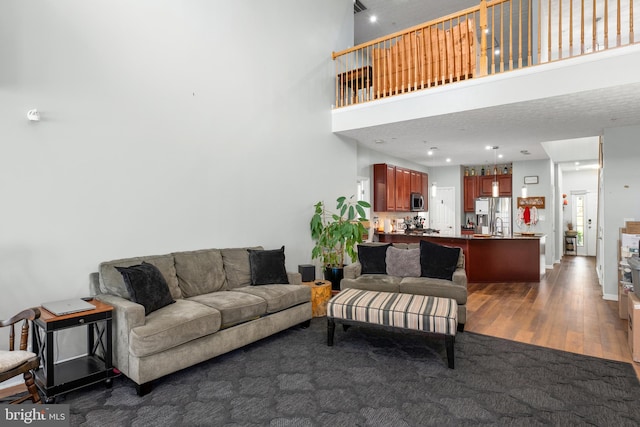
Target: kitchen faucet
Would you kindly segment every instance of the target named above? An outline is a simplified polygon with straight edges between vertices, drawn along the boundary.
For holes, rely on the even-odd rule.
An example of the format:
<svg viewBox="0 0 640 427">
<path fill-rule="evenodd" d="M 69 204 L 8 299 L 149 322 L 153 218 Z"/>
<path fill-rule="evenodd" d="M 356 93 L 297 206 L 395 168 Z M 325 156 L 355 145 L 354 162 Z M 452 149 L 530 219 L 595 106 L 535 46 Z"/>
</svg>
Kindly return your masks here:
<svg viewBox="0 0 640 427">
<path fill-rule="evenodd" d="M 503 234 L 503 222 L 502 218 L 498 217 L 497 216 L 494 222 L 494 235 Z M 499 227 L 500 232 L 498 232 L 498 228 L 497 223 L 499 219 L 500 223 L 500 229 Z"/>
</svg>

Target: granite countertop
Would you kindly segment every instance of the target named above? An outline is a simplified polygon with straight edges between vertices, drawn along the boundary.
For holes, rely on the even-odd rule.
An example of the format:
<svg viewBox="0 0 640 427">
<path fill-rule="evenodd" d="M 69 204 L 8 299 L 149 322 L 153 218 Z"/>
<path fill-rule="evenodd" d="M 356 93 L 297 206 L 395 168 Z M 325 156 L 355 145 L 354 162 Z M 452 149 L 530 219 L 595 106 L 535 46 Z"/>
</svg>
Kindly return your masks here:
<svg viewBox="0 0 640 427">
<path fill-rule="evenodd" d="M 380 235 L 391 235 L 398 236 L 402 235 L 410 237 L 422 237 L 445 238 L 449 238 L 467 240 L 508 240 L 531 239 L 539 239 L 545 235 L 542 233 L 537 233 L 533 235 L 523 235 L 517 232 L 512 235 L 503 236 L 501 235 L 483 235 L 477 234 L 473 235 L 469 234 L 464 235 L 460 234 L 442 235 L 439 233 L 422 233 L 414 232 L 410 233 L 400 232 L 394 232 L 388 233 L 376 231 L 375 234 Z"/>
</svg>

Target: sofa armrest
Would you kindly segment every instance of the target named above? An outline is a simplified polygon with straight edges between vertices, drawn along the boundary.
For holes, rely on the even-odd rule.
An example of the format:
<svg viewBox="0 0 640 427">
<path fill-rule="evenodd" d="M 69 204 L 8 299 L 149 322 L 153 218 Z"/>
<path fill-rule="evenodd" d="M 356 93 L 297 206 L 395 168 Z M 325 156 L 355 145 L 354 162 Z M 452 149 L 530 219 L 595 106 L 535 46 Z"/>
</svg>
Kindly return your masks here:
<svg viewBox="0 0 640 427">
<path fill-rule="evenodd" d="M 145 324 L 145 311 L 144 306 L 125 299 L 121 297 L 108 294 L 100 294 L 95 296 L 96 299 L 114 307 L 112 315 L 113 345 L 113 365 L 127 375 L 129 374 L 129 339 L 131 329 Z"/>
<path fill-rule="evenodd" d="M 302 281 L 302 277 L 301 273 L 295 272 L 287 272 L 288 280 L 289 280 L 289 284 L 300 285 L 301 285 Z"/>
<path fill-rule="evenodd" d="M 466 272 L 464 268 L 457 268 L 454 272 L 452 276 L 452 280 L 455 284 L 463 286 L 466 288 L 467 286 L 467 277 Z"/>
<path fill-rule="evenodd" d="M 362 267 L 362 266 L 359 262 L 355 262 L 355 263 L 344 266 L 343 273 L 343 277 L 347 279 L 355 279 L 361 275 Z"/>
</svg>

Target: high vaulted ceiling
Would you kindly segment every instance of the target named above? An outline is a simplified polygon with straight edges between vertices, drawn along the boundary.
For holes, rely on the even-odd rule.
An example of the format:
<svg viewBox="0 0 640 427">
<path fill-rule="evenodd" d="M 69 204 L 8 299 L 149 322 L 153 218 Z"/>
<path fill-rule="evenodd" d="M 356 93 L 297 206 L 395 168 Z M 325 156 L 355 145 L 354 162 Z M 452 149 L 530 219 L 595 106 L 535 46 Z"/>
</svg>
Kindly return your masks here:
<svg viewBox="0 0 640 427">
<path fill-rule="evenodd" d="M 640 83 L 611 90 L 589 91 L 573 95 L 502 106 L 341 132 L 371 149 L 428 166 L 445 166 L 444 157 L 452 157 L 452 164 L 477 164 L 494 161 L 494 153 L 490 151 L 478 153 L 478 148 L 487 145 L 499 146 L 505 162 L 551 158 L 555 162 L 566 168 L 574 169 L 574 161 L 595 164 L 598 154 L 597 141 L 605 128 L 640 124 Z M 360 44 L 478 4 L 480 0 L 359 0 L 367 9 L 354 15 L 355 44 Z M 429 148 L 447 146 L 447 155 L 436 149 L 437 156 L 426 156 Z M 377 17 L 376 22 L 369 22 L 372 15 Z"/>
</svg>

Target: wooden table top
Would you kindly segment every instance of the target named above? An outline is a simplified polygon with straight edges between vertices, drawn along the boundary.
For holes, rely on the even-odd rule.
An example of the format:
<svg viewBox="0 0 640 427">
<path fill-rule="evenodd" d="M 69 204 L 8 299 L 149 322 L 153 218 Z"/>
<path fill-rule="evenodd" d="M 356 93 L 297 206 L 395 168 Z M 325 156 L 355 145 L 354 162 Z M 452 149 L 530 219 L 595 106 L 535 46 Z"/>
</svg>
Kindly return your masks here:
<svg viewBox="0 0 640 427">
<path fill-rule="evenodd" d="M 94 310 L 89 310 L 58 316 L 48 311 L 42 307 L 40 307 L 41 314 L 40 319 L 46 323 L 50 322 L 57 321 L 79 317 L 88 315 L 101 313 L 106 312 L 113 310 L 112 306 L 96 299 L 93 299 L 88 302 L 96 307 Z"/>
</svg>

